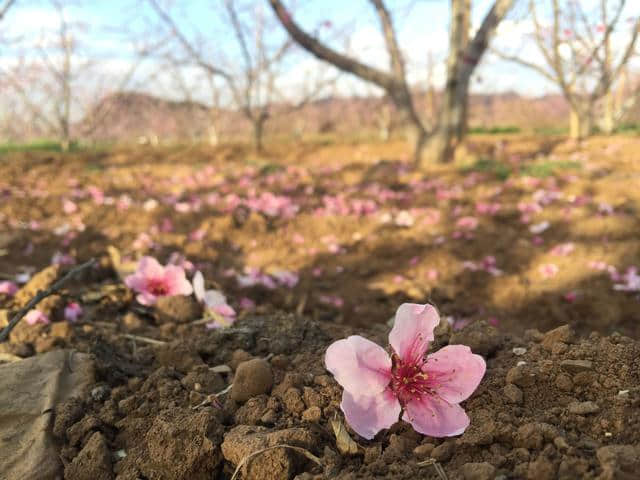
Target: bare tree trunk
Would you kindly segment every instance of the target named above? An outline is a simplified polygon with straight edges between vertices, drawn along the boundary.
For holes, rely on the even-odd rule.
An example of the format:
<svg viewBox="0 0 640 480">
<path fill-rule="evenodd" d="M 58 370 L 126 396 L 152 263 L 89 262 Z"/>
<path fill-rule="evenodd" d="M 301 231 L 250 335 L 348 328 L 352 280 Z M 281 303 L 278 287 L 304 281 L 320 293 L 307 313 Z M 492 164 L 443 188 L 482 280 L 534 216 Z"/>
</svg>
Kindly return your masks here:
<svg viewBox="0 0 640 480">
<path fill-rule="evenodd" d="M 268 117 L 265 115 L 260 115 L 260 116 L 252 120 L 253 134 L 254 146 L 255 152 L 260 154 L 264 152 L 264 146 L 263 142 L 264 136 L 264 128 L 266 121 Z"/>
<path fill-rule="evenodd" d="M 577 110 L 572 106 L 570 110 L 569 127 L 569 135 L 571 139 L 575 140 L 579 140 L 580 138 L 581 127 L 580 116 Z"/>
<path fill-rule="evenodd" d="M 464 59 L 464 53 L 469 40 L 468 34 L 471 10 L 471 0 L 451 0 L 451 20 L 449 46 L 449 52 L 447 62 L 447 81 L 444 92 L 443 102 L 441 108 L 438 126 L 427 141 L 425 155 L 440 162 L 446 162 L 452 160 L 455 149 L 457 143 L 463 140 L 466 130 L 466 120 L 468 97 L 468 79 L 461 78 L 460 72 Z"/>
<path fill-rule="evenodd" d="M 607 91 L 604 101 L 604 113 L 602 125 L 602 132 L 606 135 L 611 135 L 613 132 L 615 127 L 614 116 L 614 99 L 615 95 L 613 90 Z"/>
</svg>

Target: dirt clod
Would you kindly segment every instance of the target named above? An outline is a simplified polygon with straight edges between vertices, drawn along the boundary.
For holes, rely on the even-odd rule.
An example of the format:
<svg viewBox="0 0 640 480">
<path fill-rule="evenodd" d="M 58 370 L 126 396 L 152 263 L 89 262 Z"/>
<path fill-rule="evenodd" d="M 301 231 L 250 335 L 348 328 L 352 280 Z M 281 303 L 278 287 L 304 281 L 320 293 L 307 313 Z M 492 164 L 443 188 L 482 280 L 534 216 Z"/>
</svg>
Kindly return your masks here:
<svg viewBox="0 0 640 480">
<path fill-rule="evenodd" d="M 104 436 L 99 432 L 95 432 L 81 451 L 65 469 L 65 478 L 69 480 L 110 480 L 114 478 L 114 474 L 112 468 L 111 455 Z"/>
<path fill-rule="evenodd" d="M 160 297 L 155 306 L 155 311 L 159 323 L 175 323 L 180 324 L 195 320 L 201 317 L 203 311 L 200 303 L 192 296 L 180 295 L 168 296 Z"/>
<path fill-rule="evenodd" d="M 487 462 L 470 462 L 465 464 L 461 468 L 461 473 L 465 480 L 490 480 L 494 479 L 496 470 L 494 466 Z"/>
</svg>

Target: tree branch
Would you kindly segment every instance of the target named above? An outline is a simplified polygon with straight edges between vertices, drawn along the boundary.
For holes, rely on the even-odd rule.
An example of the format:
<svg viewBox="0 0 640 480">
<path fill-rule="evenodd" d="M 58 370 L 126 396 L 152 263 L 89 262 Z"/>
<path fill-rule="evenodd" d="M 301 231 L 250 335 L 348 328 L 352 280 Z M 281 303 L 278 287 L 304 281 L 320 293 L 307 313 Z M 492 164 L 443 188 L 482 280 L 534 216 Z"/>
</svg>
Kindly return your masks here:
<svg viewBox="0 0 640 480">
<path fill-rule="evenodd" d="M 57 292 L 70 280 L 78 273 L 94 265 L 96 259 L 91 259 L 88 261 L 75 267 L 44 291 L 40 291 L 23 307 L 16 313 L 9 323 L 0 333 L 0 344 L 6 341 L 14 327 L 18 324 L 21 319 L 43 299 Z"/>
<path fill-rule="evenodd" d="M 376 10 L 381 23 L 384 35 L 386 47 L 390 57 L 391 68 L 397 80 L 400 81 L 405 82 L 405 70 L 403 57 L 399 47 L 390 14 L 382 0 L 370 0 Z"/>
<path fill-rule="evenodd" d="M 15 2 L 17 0 L 6 0 L 2 6 L 0 6 L 0 21 L 3 19 L 7 12 Z"/>
<path fill-rule="evenodd" d="M 303 48 L 312 54 L 316 57 L 329 63 L 341 70 L 352 74 L 377 85 L 386 90 L 392 89 L 397 85 L 396 78 L 388 73 L 362 63 L 352 58 L 335 51 L 304 31 L 295 23 L 286 9 L 280 0 L 269 0 L 270 5 L 283 26 L 295 41 Z"/>
</svg>

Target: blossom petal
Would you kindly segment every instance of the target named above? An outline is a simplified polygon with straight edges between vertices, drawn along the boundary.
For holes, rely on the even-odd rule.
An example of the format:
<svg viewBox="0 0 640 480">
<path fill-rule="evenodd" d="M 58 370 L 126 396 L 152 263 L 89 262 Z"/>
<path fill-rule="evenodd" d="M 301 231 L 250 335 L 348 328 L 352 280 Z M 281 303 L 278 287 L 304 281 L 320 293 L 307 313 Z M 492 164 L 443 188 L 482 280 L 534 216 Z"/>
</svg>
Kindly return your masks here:
<svg viewBox="0 0 640 480">
<path fill-rule="evenodd" d="M 427 349 L 429 344 L 434 338 L 434 330 L 440 320 L 437 310 L 431 305 L 427 304 L 425 305 L 404 303 L 400 306 L 396 312 L 394 325 L 389 335 L 389 341 L 395 352 L 404 362 L 414 362 L 423 357 Z"/>
<path fill-rule="evenodd" d="M 192 281 L 193 290 L 196 298 L 199 302 L 203 302 L 205 295 L 204 279 L 203 274 L 198 270 L 194 275 Z"/>
<path fill-rule="evenodd" d="M 164 273 L 164 267 L 153 257 L 149 256 L 145 256 L 140 259 L 137 270 L 137 273 L 147 278 L 153 278 L 162 277 Z"/>
<path fill-rule="evenodd" d="M 463 408 L 456 404 L 449 403 L 442 399 L 437 397 L 424 395 L 420 398 L 413 399 L 405 405 L 405 410 L 402 419 L 411 424 L 417 432 L 433 437 L 448 437 L 462 434 L 469 425 L 470 421 Z"/>
<path fill-rule="evenodd" d="M 390 427 L 397 422 L 401 411 L 401 407 L 399 401 L 390 389 L 387 389 L 382 392 L 372 395 L 355 395 L 344 389 L 341 405 L 341 408 L 345 415 L 346 421 L 356 433 L 366 439 L 371 439 L 381 430 Z"/>
<path fill-rule="evenodd" d="M 386 351 L 375 343 L 360 336 L 351 336 L 346 339 L 339 340 L 330 345 L 325 354 L 325 366 L 334 376 L 337 382 L 346 390 L 354 394 L 376 395 L 384 390 L 390 382 L 392 361 Z"/>
<path fill-rule="evenodd" d="M 191 284 L 187 279 L 185 275 L 184 270 L 182 267 L 171 265 L 165 266 L 164 272 L 165 280 L 169 287 L 168 295 L 191 295 L 193 292 L 193 288 Z"/>
<path fill-rule="evenodd" d="M 434 389 L 439 397 L 451 403 L 459 403 L 467 399 L 475 390 L 484 376 L 486 369 L 486 363 L 480 355 L 473 354 L 467 345 L 449 345 L 428 356 L 427 361 L 423 368 L 430 380 L 434 382 Z"/>
</svg>

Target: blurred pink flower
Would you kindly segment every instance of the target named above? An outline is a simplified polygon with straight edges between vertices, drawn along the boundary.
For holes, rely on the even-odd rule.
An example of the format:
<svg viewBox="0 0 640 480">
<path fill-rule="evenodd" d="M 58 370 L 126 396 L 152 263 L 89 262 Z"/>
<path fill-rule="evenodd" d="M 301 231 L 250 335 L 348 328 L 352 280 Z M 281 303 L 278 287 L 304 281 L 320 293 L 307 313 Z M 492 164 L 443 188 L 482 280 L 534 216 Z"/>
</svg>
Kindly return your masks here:
<svg viewBox="0 0 640 480">
<path fill-rule="evenodd" d="M 544 278 L 550 278 L 556 275 L 559 271 L 559 269 L 557 265 L 550 263 L 546 264 L 544 264 L 539 267 L 539 271 L 543 277 Z"/>
<path fill-rule="evenodd" d="M 64 316 L 66 320 L 73 323 L 77 321 L 79 317 L 83 315 L 83 310 L 81 306 L 76 302 L 71 302 L 64 308 Z"/>
<path fill-rule="evenodd" d="M 69 215 L 75 213 L 78 209 L 76 203 L 68 199 L 63 199 L 63 210 L 65 214 Z"/>
<path fill-rule="evenodd" d="M 26 314 L 24 318 L 26 322 L 30 325 L 34 325 L 38 323 L 45 324 L 49 324 L 50 320 L 48 316 L 44 313 L 37 309 L 32 309 Z"/>
<path fill-rule="evenodd" d="M 640 276 L 636 267 L 634 266 L 628 268 L 624 274 L 619 277 L 622 282 L 614 285 L 614 290 L 623 291 L 640 291 Z"/>
<path fill-rule="evenodd" d="M 6 281 L 0 281 L 0 294 L 4 294 L 12 296 L 18 291 L 18 287 L 14 282 L 4 280 Z"/>
<path fill-rule="evenodd" d="M 335 342 L 326 350 L 325 365 L 344 389 L 341 404 L 346 420 L 356 433 L 367 439 L 371 439 L 382 429 L 389 428 L 398 421 L 400 415 L 420 433 L 435 437 L 459 436 L 468 427 L 470 420 L 459 404 L 470 396 L 478 386 L 485 373 L 486 365 L 482 357 L 472 353 L 468 346 L 460 345 L 449 345 L 425 357 L 429 344 L 434 338 L 433 332 L 440 320 L 437 311 L 430 305 L 404 304 L 397 309 L 394 326 L 389 335 L 389 342 L 392 348 L 391 356 L 380 346 L 360 336 L 352 336 Z"/>
<path fill-rule="evenodd" d="M 569 255 L 575 249 L 575 245 L 571 242 L 561 244 L 557 245 L 551 249 L 550 253 L 554 255 L 563 256 Z"/>
<path fill-rule="evenodd" d="M 141 258 L 138 264 L 137 271 L 125 278 L 125 284 L 134 291 L 138 293 L 136 298 L 140 304 L 149 306 L 155 304 L 158 297 L 180 295 L 192 295 L 193 289 L 191 284 L 186 278 L 184 270 L 181 266 L 171 265 L 163 266 L 153 257 L 146 256 Z"/>
<path fill-rule="evenodd" d="M 479 223 L 477 217 L 467 216 L 465 217 L 461 217 L 456 223 L 456 227 L 459 228 L 466 230 L 474 230 L 477 228 L 478 224 Z"/>
<path fill-rule="evenodd" d="M 209 290 L 205 290 L 204 282 L 204 278 L 201 272 L 197 271 L 194 275 L 192 283 L 194 295 L 198 301 L 202 303 L 209 312 L 214 314 L 214 321 L 210 324 L 217 324 L 216 328 L 230 326 L 235 320 L 236 312 L 227 302 L 225 295 L 218 290 L 213 289 Z M 213 328 L 208 324 L 208 328 Z"/>
</svg>

